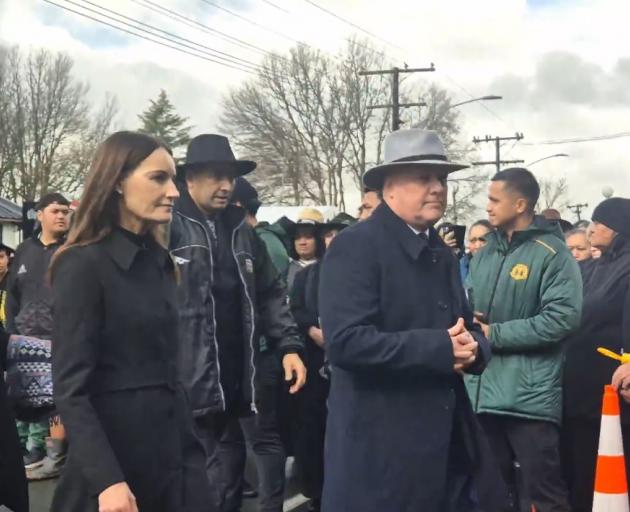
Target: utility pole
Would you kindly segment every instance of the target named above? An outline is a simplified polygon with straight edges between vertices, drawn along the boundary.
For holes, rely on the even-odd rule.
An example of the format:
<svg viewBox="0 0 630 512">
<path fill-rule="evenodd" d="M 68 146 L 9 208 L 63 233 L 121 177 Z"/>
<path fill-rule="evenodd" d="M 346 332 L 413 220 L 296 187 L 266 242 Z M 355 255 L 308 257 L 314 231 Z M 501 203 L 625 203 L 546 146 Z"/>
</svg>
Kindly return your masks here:
<svg viewBox="0 0 630 512">
<path fill-rule="evenodd" d="M 368 107 L 369 109 L 392 108 L 392 131 L 397 131 L 400 127 L 400 108 L 403 108 L 416 106 L 421 107 L 426 106 L 425 102 L 399 104 L 399 91 L 400 73 L 435 72 L 435 67 L 432 62 L 430 68 L 409 68 L 406 66 L 402 68 L 395 67 L 385 70 L 363 71 L 359 72 L 359 76 L 383 75 L 387 74 L 392 76 L 391 93 L 392 91 L 392 100 L 391 104 L 381 105 L 373 105 Z"/>
<path fill-rule="evenodd" d="M 495 144 L 496 154 L 495 161 L 473 162 L 473 165 L 488 165 L 492 164 L 496 165 L 497 172 L 500 172 L 502 164 L 509 164 L 524 163 L 524 160 L 501 160 L 500 153 L 501 142 L 504 141 L 514 140 L 519 141 L 523 139 L 524 137 L 522 133 L 517 133 L 513 136 L 509 137 L 492 137 L 487 135 L 483 138 L 479 138 L 477 137 L 473 138 L 473 143 L 478 144 L 482 142 L 494 142 Z"/>
<path fill-rule="evenodd" d="M 581 203 L 583 204 L 567 205 L 567 207 L 577 216 L 578 222 L 582 220 L 581 217 L 581 213 L 583 209 L 588 207 L 588 203 Z"/>
</svg>

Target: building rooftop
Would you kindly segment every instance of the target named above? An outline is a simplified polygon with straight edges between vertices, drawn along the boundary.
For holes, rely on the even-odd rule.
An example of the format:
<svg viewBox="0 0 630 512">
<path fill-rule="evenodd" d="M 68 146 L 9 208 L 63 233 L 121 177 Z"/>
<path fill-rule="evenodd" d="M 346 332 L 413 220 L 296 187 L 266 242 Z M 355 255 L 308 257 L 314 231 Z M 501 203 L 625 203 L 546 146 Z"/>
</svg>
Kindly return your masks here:
<svg viewBox="0 0 630 512">
<path fill-rule="evenodd" d="M 0 221 L 17 222 L 22 222 L 22 208 L 16 204 L 9 200 L 0 197 Z"/>
</svg>

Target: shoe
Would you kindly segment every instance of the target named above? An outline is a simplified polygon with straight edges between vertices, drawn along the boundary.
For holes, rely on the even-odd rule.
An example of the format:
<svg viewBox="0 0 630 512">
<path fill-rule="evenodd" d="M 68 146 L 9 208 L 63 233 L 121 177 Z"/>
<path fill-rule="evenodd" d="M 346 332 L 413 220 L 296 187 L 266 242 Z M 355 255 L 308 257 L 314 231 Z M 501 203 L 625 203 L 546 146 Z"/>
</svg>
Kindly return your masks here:
<svg viewBox="0 0 630 512">
<path fill-rule="evenodd" d="M 31 469 L 27 469 L 26 474 L 28 481 L 34 481 L 52 479 L 59 476 L 66 460 L 67 446 L 66 440 L 60 439 L 46 438 L 46 455 L 39 466 Z"/>
<path fill-rule="evenodd" d="M 23 461 L 25 469 L 32 469 L 41 466 L 42 462 L 46 455 L 46 450 L 42 447 L 34 447 L 26 452 L 23 457 Z"/>
<path fill-rule="evenodd" d="M 258 497 L 258 493 L 256 489 L 251 486 L 246 480 L 244 480 L 243 485 L 243 487 L 242 496 L 247 499 L 252 499 Z"/>
</svg>

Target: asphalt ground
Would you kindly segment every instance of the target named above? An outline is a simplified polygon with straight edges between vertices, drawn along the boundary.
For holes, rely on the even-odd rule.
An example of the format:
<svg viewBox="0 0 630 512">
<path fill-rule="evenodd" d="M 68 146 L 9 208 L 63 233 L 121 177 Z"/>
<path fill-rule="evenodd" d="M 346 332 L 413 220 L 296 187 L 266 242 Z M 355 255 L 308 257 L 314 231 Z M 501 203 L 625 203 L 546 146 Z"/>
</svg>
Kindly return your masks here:
<svg viewBox="0 0 630 512">
<path fill-rule="evenodd" d="M 30 512 L 49 512 L 56 484 L 56 480 L 46 480 L 48 481 L 33 482 L 29 483 Z M 290 480 L 287 483 L 286 496 L 284 506 L 284 512 L 306 512 L 306 499 L 295 491 L 295 483 Z M 244 499 L 241 512 L 256 512 L 258 501 L 257 499 Z M 254 485 L 256 481 L 255 471 L 250 463 L 245 473 L 249 481 Z M 248 463 L 251 459 L 252 458 L 248 458 Z"/>
</svg>

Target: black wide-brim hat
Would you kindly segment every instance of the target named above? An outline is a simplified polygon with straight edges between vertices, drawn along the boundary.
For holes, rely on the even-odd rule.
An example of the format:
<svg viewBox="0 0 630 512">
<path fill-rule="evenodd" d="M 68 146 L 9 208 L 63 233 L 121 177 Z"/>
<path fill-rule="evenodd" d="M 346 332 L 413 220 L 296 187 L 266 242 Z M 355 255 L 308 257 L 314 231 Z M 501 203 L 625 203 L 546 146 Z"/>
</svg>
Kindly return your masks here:
<svg viewBox="0 0 630 512">
<path fill-rule="evenodd" d="M 384 162 L 368 170 L 363 177 L 363 181 L 366 188 L 376 191 L 383 189 L 385 179 L 387 175 L 410 169 L 427 169 L 447 174 L 470 167 L 467 165 L 448 161 L 443 143 L 435 131 L 416 129 L 394 131 L 386 137 L 384 143 Z"/>
<path fill-rule="evenodd" d="M 211 167 L 222 169 L 228 169 L 233 172 L 234 177 L 244 176 L 254 171 L 257 165 L 255 162 L 248 160 L 240 160 L 236 159 L 230 146 L 228 138 L 222 135 L 210 134 L 203 134 L 193 138 L 188 145 L 185 162 L 177 166 L 177 176 L 181 179 L 185 178 L 187 170 L 196 168 Z"/>
<path fill-rule="evenodd" d="M 325 233 L 332 230 L 342 231 L 344 229 L 353 225 L 357 222 L 357 219 L 348 214 L 341 212 L 329 221 L 324 223 L 317 226 L 320 233 Z"/>
</svg>

